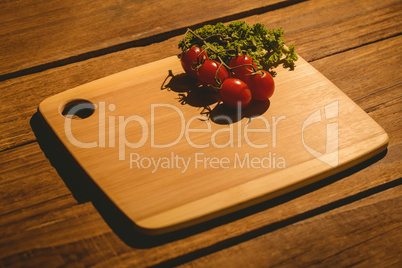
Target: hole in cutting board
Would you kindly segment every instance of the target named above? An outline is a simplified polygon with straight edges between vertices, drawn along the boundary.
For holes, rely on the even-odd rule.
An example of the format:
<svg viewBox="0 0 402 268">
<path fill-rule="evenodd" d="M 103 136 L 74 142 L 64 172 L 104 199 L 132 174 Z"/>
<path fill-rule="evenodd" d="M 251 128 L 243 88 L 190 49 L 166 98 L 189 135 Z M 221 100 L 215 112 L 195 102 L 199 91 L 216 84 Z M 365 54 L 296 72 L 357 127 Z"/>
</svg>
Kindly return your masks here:
<svg viewBox="0 0 402 268">
<path fill-rule="evenodd" d="M 89 117 L 94 113 L 95 109 L 95 105 L 91 102 L 87 100 L 82 99 L 78 99 L 69 102 L 64 106 L 61 112 L 62 115 L 73 119 L 84 119 Z"/>
</svg>

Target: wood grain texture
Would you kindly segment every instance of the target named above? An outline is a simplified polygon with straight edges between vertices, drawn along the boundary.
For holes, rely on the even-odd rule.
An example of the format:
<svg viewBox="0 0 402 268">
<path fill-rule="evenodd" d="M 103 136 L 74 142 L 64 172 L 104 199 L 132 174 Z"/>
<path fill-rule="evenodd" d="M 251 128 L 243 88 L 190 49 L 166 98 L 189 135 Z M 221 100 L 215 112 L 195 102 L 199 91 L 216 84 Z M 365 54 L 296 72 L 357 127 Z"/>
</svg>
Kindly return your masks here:
<svg viewBox="0 0 402 268">
<path fill-rule="evenodd" d="M 299 57 L 297 70 L 277 69 L 274 95 L 269 102 L 256 102 L 241 111 L 227 110 L 219 101 L 218 96 L 188 81 L 178 58 L 173 56 L 88 83 L 48 98 L 40 104 L 39 111 L 54 132 L 85 171 L 115 204 L 144 232 L 154 234 L 169 232 L 220 216 L 286 193 L 336 173 L 374 156 L 384 150 L 388 143 L 388 136 L 375 122 L 328 80 L 303 59 Z M 82 119 L 69 119 L 61 114 L 65 106 L 80 99 L 94 105 L 93 115 Z M 173 91 L 161 90 L 168 74 L 174 74 L 165 85 Z M 207 116 L 201 115 L 199 110 L 207 108 L 211 112 Z M 187 100 L 194 97 L 199 100 L 194 104 Z M 177 102 L 182 95 L 184 102 Z M 134 99 L 142 100 L 133 104 Z"/>
<path fill-rule="evenodd" d="M 369 266 L 396 267 L 402 265 L 402 259 L 393 257 L 401 254 L 402 236 L 402 200 L 401 196 L 402 186 L 399 186 L 333 210 L 329 212 L 289 226 L 275 232 L 266 234 L 256 238 L 199 259 L 178 267 L 204 267 L 213 262 L 215 267 L 225 266 L 236 267 L 287 267 L 296 265 L 300 267 L 336 267 L 356 266 L 365 267 Z M 231 258 L 231 256 L 242 256 L 238 258 Z M 360 256 L 364 251 L 365 257 Z M 310 245 L 307 249 L 304 245 Z"/>
<path fill-rule="evenodd" d="M 173 34 L 185 31 L 185 27 L 202 23 L 206 21 L 214 21 L 221 20 L 239 13 L 246 13 L 250 10 L 267 8 L 272 5 L 287 1 L 274 0 L 266 1 L 203 1 L 201 8 L 189 1 L 176 1 L 172 2 L 162 1 L 102 1 L 98 0 L 84 1 L 26 1 L 3 2 L 0 4 L 1 16 L 0 23 L 2 27 L 0 33 L 3 41 L 0 45 L 0 51 L 3 51 L 2 60 L 0 66 L 0 76 L 18 72 L 24 74 L 100 55 L 133 46 L 144 45 L 166 38 Z"/>
<path fill-rule="evenodd" d="M 28 265 L 33 260 L 52 263 L 59 261 L 64 264 L 77 265 L 84 264 L 88 266 L 97 264 L 106 267 L 112 264 L 146 266 L 167 262 L 174 265 L 217 251 L 242 241 L 251 239 L 256 235 L 281 229 L 288 222 L 298 222 L 315 215 L 322 214 L 329 210 L 355 201 L 392 186 L 387 184 L 398 178 L 397 174 L 402 174 L 400 143 L 390 148 L 386 157 L 374 164 L 367 163 L 341 176 L 332 178 L 324 183 L 273 203 L 267 203 L 236 216 L 200 229 L 188 237 L 186 233 L 179 235 L 181 239 L 165 242 L 162 237 L 154 246 L 144 249 L 138 248 L 147 244 L 147 240 L 137 236 L 120 222 L 112 224 L 117 217 L 114 213 L 105 213 L 105 204 L 92 200 L 99 211 L 94 209 L 92 203 L 77 204 L 70 195 L 65 195 L 66 189 L 59 176 L 50 165 L 40 173 L 35 169 L 25 169 L 23 161 L 16 161 L 26 153 L 19 148 L 1 153 L 0 159 L 7 157 L 10 161 L 18 163 L 13 166 L 17 170 L 26 170 L 19 186 L 4 182 L 0 186 L 0 191 L 5 192 L 16 187 L 16 190 L 26 189 L 24 196 L 17 201 L 8 205 L 8 209 L 1 215 L 0 220 L 3 231 L 0 244 L 1 254 L 0 263 L 6 266 L 18 263 Z M 26 162 L 46 161 L 42 152 L 36 144 L 24 146 L 33 153 L 24 158 Z M 37 195 L 38 183 L 52 180 L 59 183 L 51 186 L 51 195 L 42 195 L 42 200 L 34 199 Z M 86 194 L 90 196 L 94 188 L 88 188 Z M 104 221 L 99 215 L 100 211 L 109 226 L 104 225 Z M 84 252 L 86 253 L 79 259 L 73 257 Z M 36 174 L 36 180 L 26 180 Z M 0 175 L 2 179 L 9 173 L 5 172 Z M 77 182 L 83 187 L 81 179 Z M 2 204 L 7 200 L 1 199 Z M 310 229 L 305 229 L 308 234 Z"/>
<path fill-rule="evenodd" d="M 82 178 L 74 172 L 61 172 L 53 160 L 63 155 L 57 151 L 47 160 L 42 151 L 50 141 L 45 138 L 38 138 L 41 149 L 31 128 L 37 127 L 34 113 L 41 100 L 65 90 L 108 75 L 176 54 L 177 36 L 162 42 L 136 47 L 81 61 L 55 68 L 53 62 L 45 66 L 48 70 L 0 82 L 1 110 L 0 151 L 0 267 L 15 267 L 61 266 L 70 267 L 97 266 L 146 267 L 159 264 L 171 267 L 210 255 L 193 264 L 212 266 L 225 260 L 233 264 L 244 263 L 267 267 L 266 261 L 274 257 L 268 252 L 279 252 L 278 259 L 283 260 L 283 266 L 298 266 L 303 263 L 313 266 L 383 266 L 400 267 L 400 229 L 392 229 L 399 221 L 400 212 L 391 200 L 399 204 L 402 150 L 401 111 L 400 93 L 401 75 L 397 67 L 400 63 L 400 22 L 395 15 L 401 12 L 399 1 L 343 1 L 311 0 L 255 16 L 243 17 L 248 23 L 277 21 L 276 27 L 286 25 L 285 30 L 289 43 L 303 41 L 298 47 L 299 53 L 350 97 L 387 131 L 391 141 L 386 153 L 348 171 L 298 192 L 207 224 L 185 232 L 177 233 L 172 237 L 160 237 L 155 241 L 136 235 L 128 225 L 121 222 L 109 203 L 94 195 L 94 187 L 84 186 Z M 23 12 L 17 1 L 2 1 L 2 11 L 10 6 Z M 331 38 L 332 31 L 342 38 Z M 365 237 L 373 239 L 363 244 Z M 241 246 L 245 243 L 254 250 Z M 290 239 L 290 244 L 280 243 Z M 303 29 L 311 34 L 303 35 Z M 320 239 L 331 243 L 322 244 Z M 57 63 L 63 65 L 70 60 Z M 239 249 L 245 249 L 244 255 Z"/>
<path fill-rule="evenodd" d="M 0 129 L 0 150 L 2 150 L 30 142 L 35 139 L 29 124 L 29 120 L 36 110 L 40 102 L 47 97 L 82 84 L 134 67 L 174 55 L 178 53 L 177 44 L 182 36 L 177 36 L 160 43 L 156 43 L 143 47 L 137 47 L 125 50 L 33 74 L 0 82 L 0 91 L 2 95 L 0 111 L 4 116 L 0 118 L 0 122 L 4 127 Z M 306 2 L 269 12 L 265 15 L 259 15 L 243 18 L 249 23 L 263 22 L 274 27 L 283 27 L 288 44 L 296 43 L 298 53 L 308 61 L 329 56 L 334 53 L 345 51 L 383 38 L 390 37 L 399 32 L 400 22 L 391 18 L 385 19 L 388 23 L 378 22 L 368 25 L 369 20 L 353 20 L 352 13 L 344 13 L 344 7 L 350 9 L 362 2 L 345 1 L 338 0 L 330 3 L 320 0 L 313 3 Z M 358 85 L 354 83 L 346 84 L 352 79 L 351 74 L 360 77 L 362 82 L 380 79 L 376 74 L 376 68 L 370 68 L 373 64 L 395 66 L 399 60 L 399 48 L 396 44 L 399 39 L 389 38 L 393 43 L 383 43 L 380 53 L 385 53 L 380 64 L 372 51 L 367 51 L 363 59 L 366 63 L 357 65 L 351 60 L 349 52 L 349 60 L 344 63 L 350 68 L 354 65 L 354 71 L 347 73 L 349 79 L 335 75 L 324 74 L 333 82 L 333 77 L 338 79 L 335 84 L 347 93 L 348 89 L 341 84 L 344 80 L 346 85 L 354 87 Z M 365 9 L 352 9 L 354 13 L 364 10 L 364 14 L 375 17 L 378 9 L 382 9 L 385 2 L 393 15 L 398 9 L 399 1 L 390 2 L 369 1 Z M 334 41 L 330 32 L 326 31 L 328 25 L 337 25 L 342 21 L 343 23 L 336 28 L 342 29 L 347 26 L 349 31 L 343 32 L 342 42 Z M 313 42 L 305 43 L 304 41 L 299 44 L 297 39 L 310 38 L 303 33 L 312 28 L 324 33 L 315 38 Z M 368 29 L 382 33 L 382 35 L 370 35 L 370 39 L 356 38 L 355 30 Z M 392 80 L 400 81 L 400 74 L 396 68 L 390 68 L 386 71 Z M 327 8 L 338 15 L 329 17 L 327 12 L 314 12 L 315 5 L 321 9 Z M 304 25 L 304 28 L 297 31 L 292 30 L 296 21 L 299 28 Z M 377 82 L 363 84 L 374 89 Z M 323 43 L 327 43 L 328 47 L 322 50 L 318 47 Z M 329 66 L 319 66 L 333 71 L 338 69 Z M 344 67 L 340 61 L 337 65 Z M 390 53 L 393 49 L 397 53 Z M 364 87 L 359 90 L 368 90 Z M 353 100 L 355 96 L 349 95 Z M 305 13 L 300 13 L 302 9 Z"/>
<path fill-rule="evenodd" d="M 333 202 L 359 193 L 394 180 L 402 173 L 400 160 L 402 159 L 399 127 L 393 119 L 374 112 L 373 118 L 383 126 L 390 135 L 390 145 L 386 157 L 372 165 L 366 164 L 365 168 L 352 175 L 344 177 L 340 180 L 335 179 L 318 191 L 309 190 L 307 194 L 278 205 L 265 207 L 261 210 L 233 221 L 229 224 L 218 226 L 188 238 L 169 243 L 164 246 L 154 247 L 147 250 L 134 250 L 125 244 L 96 216 L 98 212 L 93 209 L 84 213 L 79 212 L 84 205 L 74 206 L 71 197 L 61 197 L 59 202 L 52 201 L 53 206 L 49 205 L 44 195 L 42 201 L 36 204 L 31 201 L 37 194 L 35 185 L 41 180 L 61 180 L 51 166 L 47 166 L 37 180 L 26 180 L 34 173 L 38 173 L 36 168 L 25 171 L 23 178 L 19 170 L 25 170 L 23 160 L 17 161 L 29 151 L 35 152 L 24 159 L 29 163 L 43 158 L 42 152 L 34 144 L 27 146 L 26 150 L 20 151 L 23 147 L 8 151 L 2 153 L 1 159 L 8 159 L 10 163 L 20 163 L 14 165 L 14 171 L 27 183 L 23 186 L 27 190 L 21 201 L 13 206 L 9 205 L 8 217 L 2 217 L 5 221 L 3 226 L 7 227 L 4 231 L 9 238 L 3 240 L 4 253 L 8 256 L 4 258 L 4 263 L 9 264 L 18 262 L 26 252 L 31 252 L 35 245 L 41 245 L 34 255 L 38 259 L 50 261 L 56 260 L 68 251 L 68 256 L 72 256 L 76 253 L 87 252 L 86 257 L 79 260 L 72 261 L 72 263 L 101 264 L 105 266 L 112 263 L 129 264 L 144 266 L 175 259 L 174 263 L 178 263 L 216 250 L 227 245 L 233 245 L 233 238 L 243 235 L 247 237 L 262 228 Z M 64 235 L 64 240 L 57 242 L 58 236 L 53 236 L 52 232 L 58 232 L 61 225 L 66 234 L 72 232 L 76 225 L 72 220 L 85 222 L 84 230 L 94 230 L 97 234 L 93 236 L 87 236 L 85 243 L 77 241 L 75 237 Z M 367 51 L 375 51 L 377 46 L 381 47 L 381 42 L 360 48 L 350 53 L 365 55 Z M 324 66 L 337 63 L 342 54 L 315 62 L 320 63 Z M 65 224 L 61 215 L 72 212 L 79 213 L 79 218 L 67 218 Z M 24 237 L 32 237 L 22 245 L 16 242 L 14 249 L 8 246 L 12 241 L 19 241 Z M 37 257 L 47 253 L 49 245 L 58 245 L 53 248 L 53 257 Z M 28 230 L 22 233 L 23 226 L 37 226 L 35 236 Z M 388 108 L 387 114 L 393 114 L 398 113 L 398 104 Z M 371 103 L 370 96 L 360 101 L 361 106 Z M 12 187 L 7 184 L 3 184 L 3 191 L 9 191 Z M 62 184 L 59 184 L 63 194 L 67 191 Z M 96 245 L 96 248 L 88 249 L 87 244 Z M 130 241 L 130 235 L 122 235 L 126 240 Z M 94 217 L 99 220 L 92 221 L 89 225 L 89 219 Z M 56 186 L 52 192 L 60 191 Z M 28 206 L 31 210 L 21 210 Z M 2 178 L 6 177 L 8 173 L 3 173 Z M 26 263 L 30 262 L 32 258 L 27 258 Z M 56 216 L 50 216 L 57 212 Z"/>
</svg>

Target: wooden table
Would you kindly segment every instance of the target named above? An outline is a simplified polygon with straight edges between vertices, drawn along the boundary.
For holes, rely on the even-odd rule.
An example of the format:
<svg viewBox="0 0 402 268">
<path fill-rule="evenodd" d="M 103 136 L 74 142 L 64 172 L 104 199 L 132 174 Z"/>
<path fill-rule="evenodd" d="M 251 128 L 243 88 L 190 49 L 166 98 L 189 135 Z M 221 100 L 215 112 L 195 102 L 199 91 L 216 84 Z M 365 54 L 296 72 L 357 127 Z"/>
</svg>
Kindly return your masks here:
<svg viewBox="0 0 402 268">
<path fill-rule="evenodd" d="M 0 267 L 86 267 L 90 266 L 107 267 L 181 266 L 186 267 L 304 267 L 319 266 L 402 267 L 402 125 L 401 118 L 402 4 L 400 0 L 335 0 L 205 1 L 194 3 L 180 0 L 166 1 L 80 1 L 65 0 L 61 1 L 4 1 L 0 3 L 1 42 L 0 83 L 1 104 L 0 157 Z M 195 28 L 208 23 L 228 22 L 242 19 L 251 24 L 262 22 L 269 28 L 284 28 L 286 42 L 296 45 L 298 53 L 350 97 L 387 131 L 390 142 L 387 150 L 374 158 L 329 178 L 281 197 L 183 231 L 156 237 L 148 237 L 135 232 L 119 213 L 97 189 L 74 169 L 52 141 L 37 113 L 38 104 L 47 97 L 93 80 L 137 66 L 178 54 L 177 44 L 187 27 Z"/>
</svg>

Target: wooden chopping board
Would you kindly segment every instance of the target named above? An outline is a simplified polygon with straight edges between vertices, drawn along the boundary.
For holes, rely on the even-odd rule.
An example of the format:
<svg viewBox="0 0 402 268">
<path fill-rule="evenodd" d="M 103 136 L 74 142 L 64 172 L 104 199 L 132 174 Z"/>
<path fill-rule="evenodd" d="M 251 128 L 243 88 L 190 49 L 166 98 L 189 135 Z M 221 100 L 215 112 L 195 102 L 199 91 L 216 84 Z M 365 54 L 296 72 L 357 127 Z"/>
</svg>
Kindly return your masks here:
<svg viewBox="0 0 402 268">
<path fill-rule="evenodd" d="M 385 149 L 388 143 L 388 136 L 378 124 L 333 84 L 303 59 L 299 58 L 296 69 L 292 72 L 279 67 L 275 78 L 276 90 L 269 102 L 258 102 L 240 112 L 229 110 L 217 102 L 217 96 L 197 87 L 184 73 L 177 57 L 171 57 L 131 69 L 85 84 L 48 98 L 40 104 L 39 109 L 46 121 L 71 154 L 92 179 L 127 217 L 133 221 L 135 227 L 146 234 L 160 234 L 199 223 L 246 207 L 283 194 L 344 170 L 377 154 Z M 71 110 L 82 108 L 77 116 L 71 116 Z"/>
</svg>

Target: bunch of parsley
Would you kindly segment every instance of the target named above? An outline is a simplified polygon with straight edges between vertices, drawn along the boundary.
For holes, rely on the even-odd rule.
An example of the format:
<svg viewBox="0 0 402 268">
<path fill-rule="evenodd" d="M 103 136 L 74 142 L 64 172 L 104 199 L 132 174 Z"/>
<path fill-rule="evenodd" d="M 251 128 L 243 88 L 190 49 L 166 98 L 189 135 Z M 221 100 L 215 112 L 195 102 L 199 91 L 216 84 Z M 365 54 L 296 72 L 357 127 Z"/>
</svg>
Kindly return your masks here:
<svg viewBox="0 0 402 268">
<path fill-rule="evenodd" d="M 259 69 L 272 69 L 281 64 L 286 68 L 293 70 L 298 57 L 295 51 L 295 46 L 291 45 L 285 48 L 285 42 L 283 38 L 284 31 L 280 28 L 271 30 L 267 29 L 264 24 L 259 23 L 249 26 L 245 21 L 238 21 L 225 25 L 219 22 L 215 25 L 206 25 L 193 31 L 189 29 L 182 40 L 179 42 L 178 46 L 183 52 L 194 46 L 198 46 L 204 48 L 210 60 L 217 60 L 220 58 L 224 63 L 228 64 L 233 57 L 237 55 L 248 55 L 253 59 Z"/>
</svg>

